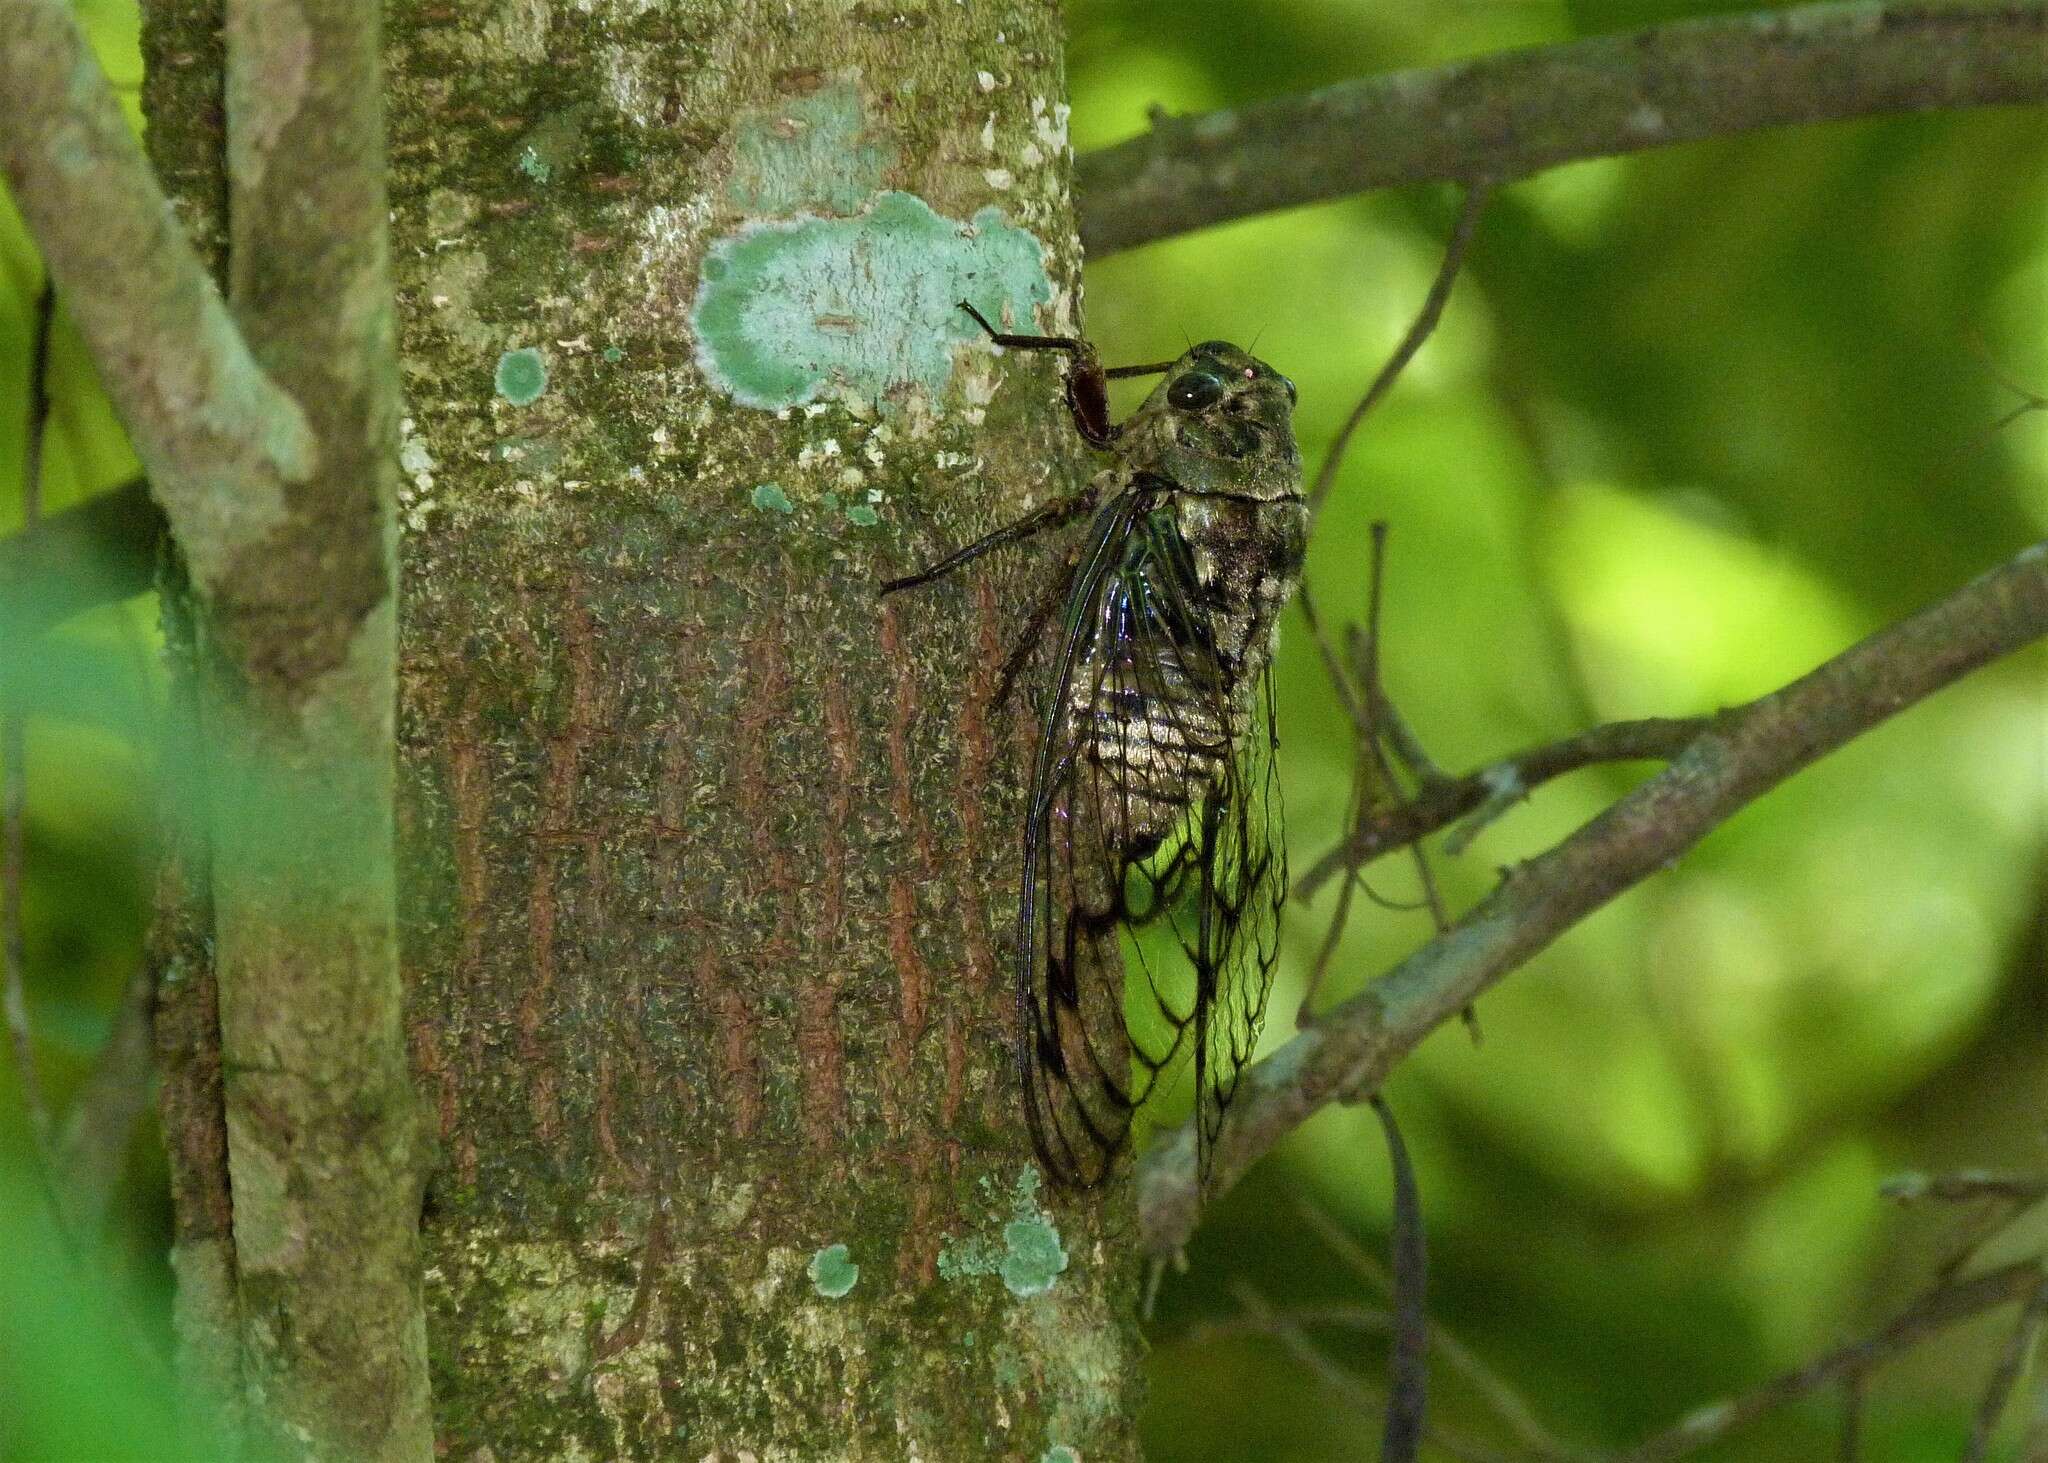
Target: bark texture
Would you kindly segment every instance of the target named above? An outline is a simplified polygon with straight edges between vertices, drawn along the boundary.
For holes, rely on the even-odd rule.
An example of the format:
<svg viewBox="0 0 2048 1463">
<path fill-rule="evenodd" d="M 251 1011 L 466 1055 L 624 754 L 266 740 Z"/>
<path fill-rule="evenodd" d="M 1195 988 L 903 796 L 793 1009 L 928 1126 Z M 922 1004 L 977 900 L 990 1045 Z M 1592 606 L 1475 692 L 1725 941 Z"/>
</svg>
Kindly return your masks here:
<svg viewBox="0 0 2048 1463">
<path fill-rule="evenodd" d="M 1031 555 L 885 606 L 876 583 L 1068 486 L 1080 464 L 1052 365 L 993 357 L 952 303 L 966 296 L 1028 328 L 1071 327 L 1077 275 L 1057 10 L 1052 4 L 514 3 L 487 13 L 407 3 L 389 21 L 396 229 L 407 394 L 401 840 L 414 1062 L 443 1139 L 424 1232 L 438 1429 L 454 1457 L 963 1458 L 1132 1457 L 1136 1398 L 1133 1219 L 1125 1192 L 1074 1200 L 1039 1188 L 1008 1075 L 1008 973 L 1025 706 L 992 719 L 983 704 L 1043 561 Z"/>
</svg>

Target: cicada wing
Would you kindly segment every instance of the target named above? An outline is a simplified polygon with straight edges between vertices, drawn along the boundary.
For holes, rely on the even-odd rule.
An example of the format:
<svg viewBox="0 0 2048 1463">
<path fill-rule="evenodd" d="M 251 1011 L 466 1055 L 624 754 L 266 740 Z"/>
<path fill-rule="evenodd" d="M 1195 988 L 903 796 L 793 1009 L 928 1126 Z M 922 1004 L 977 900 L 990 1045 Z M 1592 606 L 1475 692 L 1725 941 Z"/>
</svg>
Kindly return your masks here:
<svg viewBox="0 0 2048 1463">
<path fill-rule="evenodd" d="M 1277 915 L 1286 880 L 1276 836 L 1270 696 L 1263 698 L 1264 722 L 1234 704 L 1233 678 L 1212 644 L 1211 614 L 1171 515 L 1151 511 L 1173 485 L 1141 481 L 1098 513 L 1075 579 L 1035 770 L 1027 836 L 1018 969 L 1019 1068 L 1035 1144 L 1050 1173 L 1064 1181 L 1090 1185 L 1107 1173 L 1148 1093 L 1192 1056 L 1203 1164 L 1254 1044 L 1277 953 Z M 1145 927 L 1164 919 L 1186 962 L 1156 962 L 1136 943 L 1128 991 L 1121 971 L 1119 927 Z"/>
<path fill-rule="evenodd" d="M 1133 1092 L 1121 1004 L 1120 926 L 1125 917 L 1122 887 L 1124 860 L 1114 813 L 1120 799 L 1114 772 L 1102 767 L 1086 708 L 1098 707 L 1115 673 L 1116 642 L 1127 622 L 1128 588 L 1121 570 L 1133 521 L 1143 512 L 1138 493 L 1126 493 L 1106 504 L 1095 517 L 1074 574 L 1060 638 L 1052 696 L 1046 704 L 1027 810 L 1016 972 L 1016 1060 L 1029 1129 L 1042 1164 L 1057 1181 L 1088 1187 L 1104 1178 L 1126 1141 L 1140 1093 Z"/>
<path fill-rule="evenodd" d="M 1257 1043 L 1279 956 L 1279 924 L 1289 884 L 1277 768 L 1273 685 L 1269 672 L 1262 676 L 1253 711 L 1202 810 L 1199 888 L 1195 889 L 1195 916 L 1176 926 L 1202 995 L 1195 1018 L 1196 1108 L 1199 1169 L 1206 1180 L 1214 1145 Z"/>
<path fill-rule="evenodd" d="M 1278 957 L 1279 914 L 1288 887 L 1277 772 L 1274 703 L 1269 674 L 1246 694 L 1217 653 L 1209 628 L 1225 607 L 1207 604 L 1177 535 L 1154 556 L 1158 569 L 1143 580 L 1151 621 L 1161 628 L 1147 662 L 1162 681 L 1153 739 L 1189 748 L 1190 775 L 1195 787 L 1169 858 L 1156 858 L 1135 873 L 1132 913 L 1141 901 L 1168 926 L 1186 964 L 1178 980 L 1161 980 L 1144 964 L 1155 1016 L 1172 1037 L 1157 1048 L 1159 1074 L 1191 1056 L 1199 1165 L 1205 1179 L 1214 1143 L 1257 1042 Z"/>
</svg>

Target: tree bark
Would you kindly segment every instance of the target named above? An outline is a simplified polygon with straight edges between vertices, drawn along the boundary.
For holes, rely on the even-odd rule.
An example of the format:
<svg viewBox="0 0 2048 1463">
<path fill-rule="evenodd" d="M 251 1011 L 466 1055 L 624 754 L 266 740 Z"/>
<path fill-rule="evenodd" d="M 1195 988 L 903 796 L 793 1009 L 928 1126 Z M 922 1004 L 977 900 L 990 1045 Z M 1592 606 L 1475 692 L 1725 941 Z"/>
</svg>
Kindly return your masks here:
<svg viewBox="0 0 2048 1463">
<path fill-rule="evenodd" d="M 1056 6 L 699 3 L 653 9 L 505 4 L 483 25 L 455 7 L 399 5 L 389 24 L 396 233 L 406 385 L 401 843 L 414 1063 L 444 1146 L 424 1228 L 438 1428 L 455 1457 L 938 1458 L 1133 1457 L 1137 1391 L 1133 1219 L 1126 1188 L 1076 1199 L 1039 1188 L 1009 1078 L 1007 973 L 1026 710 L 991 716 L 983 704 L 1035 578 L 1032 557 L 884 605 L 877 582 L 1072 485 L 1080 462 L 1051 364 L 992 356 L 953 302 L 966 297 L 1024 329 L 1071 329 L 1078 276 Z"/>
</svg>

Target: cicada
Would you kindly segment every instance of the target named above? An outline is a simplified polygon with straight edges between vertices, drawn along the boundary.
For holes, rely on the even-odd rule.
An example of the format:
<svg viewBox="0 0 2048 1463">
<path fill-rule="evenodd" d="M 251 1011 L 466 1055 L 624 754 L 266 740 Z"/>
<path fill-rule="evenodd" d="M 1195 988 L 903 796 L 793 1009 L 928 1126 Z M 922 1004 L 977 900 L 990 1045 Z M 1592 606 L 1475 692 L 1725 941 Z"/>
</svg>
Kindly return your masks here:
<svg viewBox="0 0 2048 1463">
<path fill-rule="evenodd" d="M 1276 773 L 1274 700 L 1268 673 L 1280 615 L 1300 581 L 1309 519 L 1292 421 L 1295 385 L 1242 348 L 1207 340 L 1170 362 L 1105 370 L 1085 340 L 1000 332 L 965 301 L 961 304 L 998 346 L 1065 353 L 1067 404 L 1080 435 L 1110 459 L 1085 487 L 882 589 L 885 594 L 934 581 L 988 552 L 1088 514 L 1088 523 L 1002 673 L 998 701 L 1050 632 L 1052 669 L 1026 804 L 1015 972 L 1015 1061 L 1030 1131 L 1041 1162 L 1054 1179 L 1085 1187 L 1101 1181 L 1127 1142 L 1136 1111 L 1158 1084 L 1192 1058 L 1198 1150 L 1203 1171 L 1257 1037 L 1278 953 L 1278 921 L 1288 884 Z M 1123 423 L 1110 422 L 1106 381 L 1151 373 L 1163 380 Z M 1120 929 L 1154 933 L 1165 927 L 1171 940 L 1134 942 L 1135 978 L 1121 975 Z M 1179 946 L 1187 969 L 1147 956 L 1146 945 Z"/>
</svg>

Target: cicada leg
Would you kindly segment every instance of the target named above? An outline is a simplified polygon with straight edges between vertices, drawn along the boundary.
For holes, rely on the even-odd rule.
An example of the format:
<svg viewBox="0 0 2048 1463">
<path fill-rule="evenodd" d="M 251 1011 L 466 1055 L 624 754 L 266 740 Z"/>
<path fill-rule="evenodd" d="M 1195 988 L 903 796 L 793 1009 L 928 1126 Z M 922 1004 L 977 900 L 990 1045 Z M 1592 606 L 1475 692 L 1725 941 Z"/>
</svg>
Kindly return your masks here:
<svg viewBox="0 0 2048 1463">
<path fill-rule="evenodd" d="M 1093 484 L 1079 492 L 1044 505 L 1012 523 L 999 528 L 931 565 L 912 574 L 884 582 L 880 592 L 886 595 L 932 582 L 949 574 L 987 553 L 1064 524 L 1094 509 L 1097 494 Z"/>
</svg>

